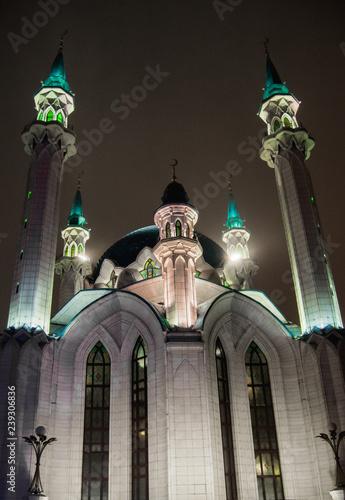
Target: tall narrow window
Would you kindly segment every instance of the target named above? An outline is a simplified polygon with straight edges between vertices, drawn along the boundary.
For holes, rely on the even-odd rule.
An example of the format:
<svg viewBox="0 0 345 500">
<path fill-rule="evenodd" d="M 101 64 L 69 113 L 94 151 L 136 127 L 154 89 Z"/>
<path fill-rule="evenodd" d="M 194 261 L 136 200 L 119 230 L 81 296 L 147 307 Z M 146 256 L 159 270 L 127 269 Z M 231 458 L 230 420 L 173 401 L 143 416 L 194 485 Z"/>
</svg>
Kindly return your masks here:
<svg viewBox="0 0 345 500">
<path fill-rule="evenodd" d="M 227 372 L 227 365 L 225 355 L 221 343 L 218 338 L 216 345 L 216 360 L 217 372 L 218 388 L 221 428 L 224 466 L 225 478 L 226 496 L 226 500 L 236 500 L 237 496 L 236 479 L 235 475 L 234 454 L 230 409 L 229 390 Z"/>
<path fill-rule="evenodd" d="M 176 222 L 176 237 L 180 237 L 181 235 L 181 223 L 178 219 Z"/>
<path fill-rule="evenodd" d="M 276 431 L 270 386 L 268 365 L 265 356 L 256 344 L 252 342 L 247 351 L 245 356 L 247 376 L 248 393 L 249 397 L 256 467 L 259 496 L 260 500 L 283 500 L 284 496 Z"/>
<path fill-rule="evenodd" d="M 71 249 L 71 257 L 74 257 L 76 252 L 76 248 L 74 244 L 72 244 Z"/>
<path fill-rule="evenodd" d="M 190 236 L 190 229 L 188 224 L 186 224 L 186 237 L 189 238 Z"/>
<path fill-rule="evenodd" d="M 108 500 L 108 478 L 109 446 L 109 412 L 110 390 L 110 357 L 102 343 L 99 341 L 91 351 L 87 360 L 86 383 L 85 407 L 83 458 L 82 489 L 82 500 Z"/>
<path fill-rule="evenodd" d="M 142 338 L 140 336 L 133 353 L 132 364 L 132 500 L 148 500 L 149 496 L 148 487 L 148 422 L 147 399 L 147 360 L 146 347 Z"/>
<path fill-rule="evenodd" d="M 170 238 L 171 237 L 171 233 L 170 224 L 169 221 L 166 225 L 166 238 Z"/>
<path fill-rule="evenodd" d="M 81 243 L 78 247 L 78 253 L 81 254 L 82 254 L 82 247 Z"/>
<path fill-rule="evenodd" d="M 47 114 L 46 119 L 46 121 L 52 121 L 53 119 L 53 111 L 50 109 Z"/>
</svg>

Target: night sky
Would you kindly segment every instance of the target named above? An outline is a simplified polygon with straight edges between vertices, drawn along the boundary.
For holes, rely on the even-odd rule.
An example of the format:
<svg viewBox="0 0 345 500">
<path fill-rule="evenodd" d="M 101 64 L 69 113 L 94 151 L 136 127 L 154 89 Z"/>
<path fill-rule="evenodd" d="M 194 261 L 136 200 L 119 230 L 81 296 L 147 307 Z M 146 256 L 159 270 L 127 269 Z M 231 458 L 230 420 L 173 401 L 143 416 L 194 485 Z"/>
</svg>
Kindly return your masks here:
<svg viewBox="0 0 345 500">
<path fill-rule="evenodd" d="M 6 327 L 16 247 L 18 243 L 29 158 L 24 152 L 20 136 L 25 125 L 35 118 L 33 95 L 47 77 L 57 52 L 61 33 L 68 28 L 64 46 L 66 76 L 76 100 L 76 108 L 69 121 L 77 136 L 77 143 L 86 139 L 86 135 L 104 123 L 108 123 L 108 131 L 89 152 L 79 162 L 73 161 L 64 175 L 61 193 L 60 229 L 66 224 L 77 185 L 78 173 L 83 170 L 82 189 L 84 213 L 92 234 L 86 250 L 94 265 L 109 246 L 129 232 L 153 223 L 153 213 L 171 176 L 171 162 L 178 159 L 177 176 L 200 211 L 197 229 L 220 244 L 226 218 L 228 192 L 223 178 L 227 165 L 236 161 L 239 166 L 233 170 L 233 189 L 240 214 L 251 234 L 249 245 L 251 257 L 257 260 L 260 268 L 254 282 L 256 288 L 279 298 L 277 305 L 290 321 L 299 322 L 292 285 L 285 277 L 290 268 L 273 170 L 259 158 L 258 151 L 264 124 L 257 115 L 265 82 L 265 56 L 262 42 L 268 37 L 271 58 L 287 87 L 302 103 L 297 117 L 317 142 L 307 163 L 311 174 L 325 238 L 330 244 L 330 259 L 341 309 L 345 316 L 345 295 L 344 262 L 345 246 L 344 215 L 345 209 L 344 186 L 345 46 L 345 3 L 338 1 L 293 0 L 289 2 L 246 0 L 230 0 L 218 4 L 218 13 L 212 0 L 99 2 L 42 0 L 38 2 L 16 1 L 1 8 L 2 65 L 1 176 L 0 248 L 1 270 L 1 326 Z M 145 80 L 153 87 L 153 79 L 144 77 L 158 66 L 162 74 L 159 84 L 144 95 L 138 88 Z M 122 96 L 134 92 L 138 99 L 132 99 L 126 109 L 120 108 Z M 222 180 L 222 187 L 215 185 L 214 176 Z M 42 5 L 51 13 L 42 16 Z M 58 256 L 63 248 L 59 237 Z M 201 202 L 199 192 L 207 196 Z M 41 27 L 30 26 L 32 20 Z"/>
</svg>

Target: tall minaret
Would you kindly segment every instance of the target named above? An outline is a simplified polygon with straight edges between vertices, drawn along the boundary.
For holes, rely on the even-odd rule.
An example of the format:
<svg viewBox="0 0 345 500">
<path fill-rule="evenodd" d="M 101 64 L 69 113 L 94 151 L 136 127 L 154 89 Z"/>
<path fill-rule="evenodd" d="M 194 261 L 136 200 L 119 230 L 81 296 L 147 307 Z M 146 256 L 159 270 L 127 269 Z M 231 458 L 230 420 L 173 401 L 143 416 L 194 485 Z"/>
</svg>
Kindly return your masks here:
<svg viewBox="0 0 345 500">
<path fill-rule="evenodd" d="M 243 221 L 240 217 L 235 201 L 232 189 L 231 182 L 229 182 L 229 190 L 228 215 L 226 223 L 228 229 L 223 233 L 222 240 L 226 243 L 229 260 L 225 266 L 224 271 L 226 281 L 229 287 L 239 290 L 244 289 L 249 289 L 253 288 L 252 277 L 257 273 L 258 267 L 250 258 L 247 244 L 251 233 L 243 226 Z"/>
<path fill-rule="evenodd" d="M 182 185 L 176 181 L 175 171 L 174 170 L 172 180 L 166 188 L 162 198 L 163 204 L 155 211 L 154 221 L 159 229 L 160 240 L 153 250 L 155 255 L 162 265 L 162 272 L 164 283 L 164 301 L 167 319 L 172 326 L 190 327 L 195 324 L 197 316 L 197 303 L 195 281 L 195 262 L 202 253 L 202 247 L 194 235 L 194 227 L 198 218 L 198 211 L 188 203 L 189 199 Z"/>
<path fill-rule="evenodd" d="M 83 215 L 80 180 L 79 176 L 78 187 L 74 199 L 70 215 L 68 218 L 68 225 L 62 229 L 61 233 L 64 243 L 63 255 L 57 262 L 55 266 L 55 272 L 62 276 L 59 297 L 59 309 L 63 307 L 75 294 L 84 288 L 85 277 L 91 274 L 92 270 L 90 260 L 85 254 L 85 245 L 90 236 L 90 229 L 83 227 L 86 221 Z"/>
<path fill-rule="evenodd" d="M 48 78 L 34 97 L 38 117 L 23 131 L 22 138 L 26 151 L 31 157 L 21 227 L 19 247 L 17 252 L 8 324 L 17 328 L 25 324 L 31 328 L 40 327 L 47 333 L 49 333 L 55 258 L 58 228 L 60 186 L 62 178 L 63 164 L 69 156 L 75 154 L 75 135 L 67 127 L 68 116 L 74 109 L 74 97 L 65 78 L 63 55 L 62 41 Z"/>
<path fill-rule="evenodd" d="M 314 327 L 323 328 L 329 324 L 338 327 L 343 327 L 330 265 L 321 230 L 317 206 L 309 173 L 305 162 L 315 144 L 306 129 L 299 124 L 295 117 L 300 103 L 289 91 L 280 78 L 266 50 L 267 59 L 266 72 L 266 86 L 258 115 L 267 123 L 268 134 L 263 140 L 260 156 L 270 167 L 274 168 L 288 248 L 302 332 L 309 332 Z"/>
</svg>

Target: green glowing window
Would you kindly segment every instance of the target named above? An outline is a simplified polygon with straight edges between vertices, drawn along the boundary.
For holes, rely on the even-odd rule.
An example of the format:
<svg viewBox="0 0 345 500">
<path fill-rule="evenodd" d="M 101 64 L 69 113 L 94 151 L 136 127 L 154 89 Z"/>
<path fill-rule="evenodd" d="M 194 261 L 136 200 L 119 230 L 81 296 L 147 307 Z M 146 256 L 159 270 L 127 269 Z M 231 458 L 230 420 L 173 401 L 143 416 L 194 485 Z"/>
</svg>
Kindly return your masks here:
<svg viewBox="0 0 345 500">
<path fill-rule="evenodd" d="M 256 464 L 257 481 L 260 500 L 284 500 L 284 496 L 277 438 L 269 375 L 269 369 L 266 358 L 259 347 L 252 341 L 245 355 L 245 362 L 246 366 L 248 394 L 250 406 L 252 429 Z"/>
<path fill-rule="evenodd" d="M 75 245 L 72 245 L 71 250 L 71 257 L 74 257 L 76 252 L 76 248 Z"/>
<path fill-rule="evenodd" d="M 20 256 L 20 260 L 24 259 L 23 258 L 23 255 L 24 251 L 22 250 L 21 249 Z"/>
<path fill-rule="evenodd" d="M 81 243 L 78 247 L 78 251 L 80 255 L 82 252 L 82 246 Z"/>
<path fill-rule="evenodd" d="M 68 247 L 66 247 L 65 250 L 65 256 L 68 256 Z"/>
<path fill-rule="evenodd" d="M 63 123 L 63 117 L 61 112 L 59 112 L 57 116 L 57 121 L 60 121 L 58 122 Z"/>
<path fill-rule="evenodd" d="M 38 120 L 41 120 L 42 122 L 43 118 L 43 111 L 40 111 L 38 118 Z"/>
<path fill-rule="evenodd" d="M 226 500 L 233 500 L 237 499 L 237 494 L 234 457 L 234 450 L 232 434 L 232 427 L 230 409 L 229 387 L 228 383 L 227 366 L 226 358 L 221 343 L 218 338 L 216 345 L 216 350 L 215 350 L 217 374 L 219 407 L 223 450 L 223 455 L 226 491 Z"/>
<path fill-rule="evenodd" d="M 82 500 L 108 500 L 109 450 L 109 418 L 110 396 L 110 358 L 108 353 L 102 343 L 98 342 L 91 351 L 87 359 L 85 387 L 85 405 L 84 428 L 83 451 L 82 484 Z"/>
<path fill-rule="evenodd" d="M 248 250 L 246 246 L 244 248 L 244 257 L 246 258 L 250 257 L 248 255 Z"/>
<path fill-rule="evenodd" d="M 31 195 L 31 191 L 29 191 L 28 194 L 28 201 L 30 199 Z"/>
<path fill-rule="evenodd" d="M 170 238 L 171 237 L 171 233 L 170 224 L 169 221 L 166 225 L 166 238 Z"/>
<path fill-rule="evenodd" d="M 311 197 L 312 204 L 313 203 L 315 203 L 315 201 L 314 197 Z"/>
<path fill-rule="evenodd" d="M 279 119 L 275 119 L 274 123 L 273 124 L 273 131 L 275 132 L 280 129 L 280 121 Z"/>
<path fill-rule="evenodd" d="M 176 222 L 176 237 L 180 237 L 181 235 L 181 223 L 178 219 Z"/>
<path fill-rule="evenodd" d="M 19 291 L 19 282 L 17 282 L 16 287 L 16 292 L 14 293 L 18 293 Z"/>
<path fill-rule="evenodd" d="M 196 270 L 195 273 L 195 277 L 199 277 L 201 273 L 200 271 Z"/>
<path fill-rule="evenodd" d="M 284 127 L 290 127 L 291 129 L 292 124 L 290 119 L 286 116 L 284 118 Z"/>
<path fill-rule="evenodd" d="M 24 222 L 24 229 L 28 228 L 27 227 L 28 219 L 25 219 Z"/>
<path fill-rule="evenodd" d="M 226 281 L 226 277 L 224 273 L 223 272 L 222 281 L 223 286 L 225 286 L 229 288 L 230 288 L 230 286 L 228 282 Z"/>
<path fill-rule="evenodd" d="M 46 121 L 52 121 L 53 119 L 53 111 L 50 109 L 47 114 L 46 119 Z"/>
<path fill-rule="evenodd" d="M 149 496 L 148 488 L 149 484 L 148 437 L 148 394 L 147 371 L 147 353 L 146 346 L 142 338 L 139 336 L 134 350 L 132 360 L 132 500 L 148 500 Z"/>
</svg>

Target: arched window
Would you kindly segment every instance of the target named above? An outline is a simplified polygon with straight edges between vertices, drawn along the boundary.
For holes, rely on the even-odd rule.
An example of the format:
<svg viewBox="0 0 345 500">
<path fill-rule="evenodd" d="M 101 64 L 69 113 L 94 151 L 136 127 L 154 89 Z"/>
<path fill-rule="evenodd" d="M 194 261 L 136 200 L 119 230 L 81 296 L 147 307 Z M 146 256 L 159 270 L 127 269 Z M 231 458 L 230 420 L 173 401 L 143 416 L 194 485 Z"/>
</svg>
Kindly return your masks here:
<svg viewBox="0 0 345 500">
<path fill-rule="evenodd" d="M 244 256 L 246 259 L 249 258 L 248 251 L 248 249 L 246 245 L 244 248 Z"/>
<path fill-rule="evenodd" d="M 52 109 L 50 109 L 47 114 L 46 117 L 46 121 L 52 121 L 53 119 L 53 113 Z"/>
<path fill-rule="evenodd" d="M 147 360 L 146 347 L 143 339 L 139 336 L 134 350 L 132 360 L 132 500 L 148 500 L 149 496 L 148 487 L 148 427 L 147 382 Z"/>
<path fill-rule="evenodd" d="M 176 229 L 176 237 L 181 237 L 182 232 L 181 231 L 181 222 L 178 220 L 177 220 L 175 225 Z"/>
<path fill-rule="evenodd" d="M 290 118 L 286 115 L 285 115 L 283 119 L 283 121 L 284 127 L 288 127 L 291 128 L 292 126 L 292 122 Z"/>
<path fill-rule="evenodd" d="M 237 499 L 237 494 L 235 470 L 234 457 L 234 451 L 232 435 L 232 430 L 230 410 L 229 389 L 227 371 L 227 365 L 225 355 L 219 338 L 216 343 L 216 352 L 215 350 L 217 371 L 218 391 L 220 415 L 223 453 L 225 480 L 226 494 L 226 500 L 233 500 Z"/>
<path fill-rule="evenodd" d="M 152 259 L 148 259 L 148 260 L 145 265 L 145 268 L 147 272 L 147 278 L 149 278 L 153 277 L 154 273 L 154 267 Z"/>
<path fill-rule="evenodd" d="M 63 123 L 63 117 L 61 112 L 60 111 L 57 115 L 57 121 L 60 121 L 58 122 Z"/>
<path fill-rule="evenodd" d="M 171 237 L 171 233 L 170 224 L 171 223 L 167 222 L 166 227 L 166 238 L 170 238 Z"/>
<path fill-rule="evenodd" d="M 73 244 L 72 243 L 71 250 L 71 257 L 75 257 L 76 251 L 76 246 Z"/>
<path fill-rule="evenodd" d="M 186 237 L 189 238 L 190 236 L 190 229 L 188 224 L 186 224 Z"/>
<path fill-rule="evenodd" d="M 259 496 L 260 500 L 280 500 L 284 499 L 279 454 L 270 385 L 268 365 L 265 356 L 255 342 L 251 342 L 245 356 L 248 392 L 250 406 L 255 458 Z"/>
<path fill-rule="evenodd" d="M 109 429 L 110 383 L 110 357 L 102 343 L 98 342 L 93 348 L 90 353 L 87 360 L 86 375 L 84 431 L 83 452 L 82 491 L 82 500 L 108 500 Z"/>
<path fill-rule="evenodd" d="M 68 256 L 68 246 L 65 247 L 65 253 L 64 251 L 65 256 Z"/>
<path fill-rule="evenodd" d="M 78 247 L 78 253 L 81 254 L 82 254 L 82 249 L 83 251 L 81 243 Z"/>
<path fill-rule="evenodd" d="M 42 121 L 43 119 L 43 111 L 41 110 L 38 117 L 38 120 Z"/>
<path fill-rule="evenodd" d="M 279 130 L 281 126 L 280 120 L 277 118 L 275 118 L 273 122 L 273 130 L 274 134 L 277 130 Z"/>
</svg>

